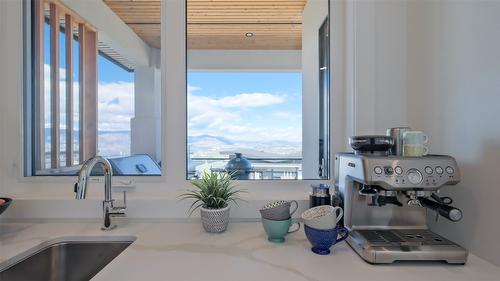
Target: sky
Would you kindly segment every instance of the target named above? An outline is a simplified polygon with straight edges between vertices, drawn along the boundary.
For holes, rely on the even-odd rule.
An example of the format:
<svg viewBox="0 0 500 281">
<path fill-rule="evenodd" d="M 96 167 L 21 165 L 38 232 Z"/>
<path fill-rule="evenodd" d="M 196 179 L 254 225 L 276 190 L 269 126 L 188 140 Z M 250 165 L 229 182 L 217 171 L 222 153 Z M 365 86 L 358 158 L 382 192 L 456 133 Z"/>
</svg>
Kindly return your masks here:
<svg viewBox="0 0 500 281">
<path fill-rule="evenodd" d="M 126 155 L 130 153 L 130 120 L 134 115 L 134 74 L 123 69 L 102 56 L 98 56 L 98 106 L 99 154 L 106 156 Z M 46 23 L 45 30 L 45 62 L 45 118 L 46 128 L 50 128 L 50 42 L 49 38 L 50 30 Z M 65 94 L 66 88 L 65 81 L 66 77 L 65 54 L 65 37 L 60 35 L 60 93 L 61 101 L 60 105 L 61 115 L 60 113 L 61 121 L 60 130 L 66 130 L 65 124 L 66 120 L 65 111 Z M 74 130 L 78 132 L 78 119 L 79 115 L 78 108 L 76 101 L 79 95 L 78 67 L 78 55 L 79 47 L 77 41 L 74 41 L 74 73 L 73 77 L 74 99 L 75 101 L 73 109 L 74 113 Z M 65 137 L 61 133 L 61 148 L 64 149 L 65 143 Z M 50 148 L 50 135 L 46 136 L 46 146 Z M 77 146 L 77 138 L 75 138 L 75 146 Z"/>
<path fill-rule="evenodd" d="M 266 142 L 279 140 L 301 142 L 301 112 L 302 96 L 301 73 L 253 72 L 188 72 L 188 136 L 206 135 L 221 136 L 234 141 L 245 141 Z"/>
<path fill-rule="evenodd" d="M 208 135 L 226 138 L 236 143 L 243 142 L 267 143 L 275 141 L 296 142 L 300 147 L 301 139 L 301 112 L 302 96 L 301 73 L 251 72 L 188 72 L 188 136 Z M 98 64 L 98 106 L 99 154 L 106 156 L 126 155 L 130 153 L 130 120 L 134 115 L 134 74 L 125 70 L 99 55 Z M 65 87 L 65 70 L 64 59 L 61 59 L 60 70 L 61 116 L 61 130 L 65 129 Z M 45 78 L 50 77 L 50 49 L 49 36 L 46 36 L 45 47 Z M 78 100 L 78 72 L 74 71 L 74 98 Z M 46 127 L 50 127 L 50 101 L 46 103 Z M 74 105 L 74 129 L 78 131 L 78 107 Z M 61 58 L 65 58 L 64 36 L 61 36 L 60 44 Z M 75 40 L 75 69 L 78 70 L 78 45 Z M 46 80 L 46 101 L 50 98 L 50 82 Z M 46 35 L 51 33 L 46 25 Z M 66 142 L 61 136 L 61 146 Z M 50 135 L 46 141 L 50 142 Z"/>
</svg>

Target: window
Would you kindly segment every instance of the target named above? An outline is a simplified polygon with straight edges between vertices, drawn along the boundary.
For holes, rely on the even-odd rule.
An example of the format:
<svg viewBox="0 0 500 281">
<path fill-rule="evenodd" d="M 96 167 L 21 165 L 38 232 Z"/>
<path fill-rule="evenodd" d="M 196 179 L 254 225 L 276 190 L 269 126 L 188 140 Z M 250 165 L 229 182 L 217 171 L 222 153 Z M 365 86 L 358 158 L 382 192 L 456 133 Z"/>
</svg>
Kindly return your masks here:
<svg viewBox="0 0 500 281">
<path fill-rule="evenodd" d="M 103 54 L 99 54 L 98 63 L 99 68 L 98 81 L 98 154 L 106 157 L 127 156 L 131 156 L 131 121 L 134 116 L 134 90 L 135 88 L 133 71 L 128 70 L 117 64 L 110 58 Z"/>
<path fill-rule="evenodd" d="M 198 175 L 208 168 L 223 170 L 232 156 L 236 153 L 242 153 L 243 157 L 251 161 L 255 172 L 250 177 L 271 179 L 278 178 L 302 178 L 301 169 L 302 136 L 301 127 L 302 97 L 301 72 L 295 72 L 194 72 L 188 74 L 188 128 L 189 134 L 188 141 L 190 168 L 189 173 L 193 176 Z"/>
<path fill-rule="evenodd" d="M 329 79 L 328 0 L 293 0 L 285 2 L 267 2 L 241 1 L 237 3 L 187 0 L 187 109 L 188 113 L 187 156 L 187 179 L 196 178 L 208 170 L 233 172 L 239 180 L 328 179 L 330 174 L 329 143 Z"/>
<path fill-rule="evenodd" d="M 82 163 L 96 155 L 108 157 L 113 167 L 115 175 L 161 175 L 161 161 L 160 130 L 161 116 L 159 107 L 161 94 L 160 71 L 159 65 L 151 63 L 160 51 L 159 19 L 147 19 L 158 23 L 154 28 L 156 37 L 139 36 L 148 30 L 137 30 L 127 23 L 128 15 L 121 14 L 124 10 L 111 4 L 110 8 L 117 13 L 119 19 L 108 20 L 104 23 L 99 21 L 102 16 L 91 17 L 107 9 L 105 2 L 95 1 L 86 3 L 85 7 L 75 5 L 94 20 L 88 20 L 75 11 L 56 0 L 26 0 L 27 18 L 26 28 L 32 36 L 25 40 L 30 53 L 26 54 L 26 72 L 28 84 L 25 105 L 25 171 L 26 176 L 45 175 L 76 175 Z M 119 33 L 106 32 L 106 36 L 98 36 L 101 30 L 113 25 L 123 32 Z M 119 4 L 135 4 L 123 2 Z"/>
</svg>

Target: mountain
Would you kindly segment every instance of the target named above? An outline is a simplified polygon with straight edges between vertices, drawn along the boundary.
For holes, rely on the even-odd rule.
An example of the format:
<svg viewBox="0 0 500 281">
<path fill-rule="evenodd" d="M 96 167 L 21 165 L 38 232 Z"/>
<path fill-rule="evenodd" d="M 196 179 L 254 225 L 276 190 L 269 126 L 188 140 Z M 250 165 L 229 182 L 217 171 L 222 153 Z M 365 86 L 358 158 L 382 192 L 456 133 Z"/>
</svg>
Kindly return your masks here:
<svg viewBox="0 0 500 281">
<path fill-rule="evenodd" d="M 200 135 L 198 136 L 189 136 L 188 139 L 188 143 L 190 144 L 203 143 L 209 142 L 218 143 L 226 145 L 231 145 L 234 143 L 233 142 L 226 138 L 218 136 L 206 135 Z"/>
<path fill-rule="evenodd" d="M 297 157 L 301 157 L 302 147 L 301 142 L 279 141 L 233 141 L 224 137 L 208 135 L 201 135 L 199 136 L 192 136 L 188 137 L 188 145 L 190 153 L 196 156 L 212 156 L 231 155 L 237 152 L 239 152 L 249 157 L 260 158 L 276 158 Z"/>
</svg>

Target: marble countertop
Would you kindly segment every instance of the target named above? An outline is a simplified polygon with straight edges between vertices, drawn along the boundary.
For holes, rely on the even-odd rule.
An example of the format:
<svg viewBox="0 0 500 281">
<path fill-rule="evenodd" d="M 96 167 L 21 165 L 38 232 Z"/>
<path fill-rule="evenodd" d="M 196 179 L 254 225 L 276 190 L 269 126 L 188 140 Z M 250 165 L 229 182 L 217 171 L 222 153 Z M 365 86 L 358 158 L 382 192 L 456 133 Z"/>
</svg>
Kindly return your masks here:
<svg viewBox="0 0 500 281">
<path fill-rule="evenodd" d="M 300 280 L 385 280 L 499 280 L 500 268 L 471 254 L 465 266 L 449 265 L 442 263 L 402 263 L 390 265 L 372 265 L 365 262 L 344 242 L 335 246 L 332 255 L 320 256 L 312 253 L 303 231 L 290 234 L 284 244 L 274 244 L 267 241 L 263 230 L 259 222 L 251 222 L 231 223 L 227 231 L 221 234 L 211 234 L 204 232 L 200 222 L 168 222 L 122 221 L 118 228 L 108 232 L 100 231 L 100 222 L 78 221 L 51 221 L 34 223 L 18 222 L 0 222 L 0 263 L 15 257 L 47 240 L 67 237 L 93 239 L 109 239 L 115 237 L 136 237 L 136 241 L 91 280 L 180 280 L 285 280 L 289 281 Z"/>
</svg>

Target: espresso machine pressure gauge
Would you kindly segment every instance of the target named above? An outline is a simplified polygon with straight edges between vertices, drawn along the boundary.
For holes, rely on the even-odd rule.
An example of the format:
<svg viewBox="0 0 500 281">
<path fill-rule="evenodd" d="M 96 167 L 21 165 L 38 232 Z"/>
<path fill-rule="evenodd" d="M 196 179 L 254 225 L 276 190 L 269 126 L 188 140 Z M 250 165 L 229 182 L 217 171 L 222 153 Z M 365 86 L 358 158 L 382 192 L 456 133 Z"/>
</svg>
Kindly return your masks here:
<svg viewBox="0 0 500 281">
<path fill-rule="evenodd" d="M 407 174 L 409 182 L 414 185 L 417 185 L 421 183 L 423 179 L 421 172 L 416 169 L 410 169 Z"/>
</svg>

